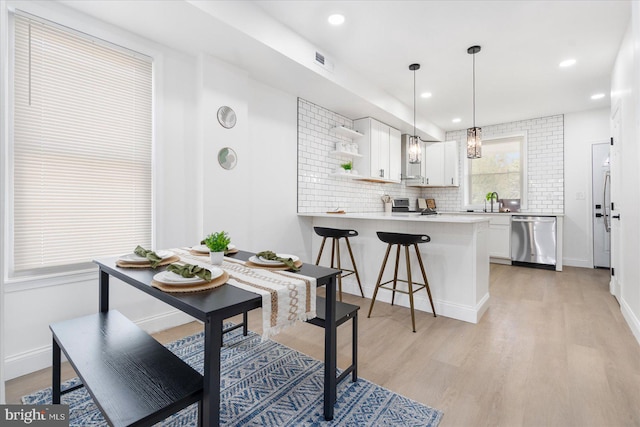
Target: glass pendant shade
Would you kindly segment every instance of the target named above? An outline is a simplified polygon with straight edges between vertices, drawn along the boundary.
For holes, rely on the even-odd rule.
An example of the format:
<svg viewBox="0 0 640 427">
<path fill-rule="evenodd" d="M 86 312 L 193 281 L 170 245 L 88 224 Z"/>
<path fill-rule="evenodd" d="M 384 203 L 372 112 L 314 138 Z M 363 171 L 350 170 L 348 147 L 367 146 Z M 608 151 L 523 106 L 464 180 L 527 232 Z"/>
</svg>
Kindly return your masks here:
<svg viewBox="0 0 640 427">
<path fill-rule="evenodd" d="M 417 136 L 411 136 L 409 139 L 409 147 L 408 151 L 409 161 L 410 164 L 417 164 L 421 163 L 421 159 L 422 155 L 419 140 Z"/>
<path fill-rule="evenodd" d="M 467 129 L 467 159 L 478 159 L 482 157 L 481 153 L 482 131 L 480 127 L 476 127 L 475 120 L 475 100 L 476 96 L 475 81 L 475 55 L 481 50 L 481 46 L 472 46 L 467 49 L 467 53 L 472 55 L 473 59 L 473 127 Z"/>
<path fill-rule="evenodd" d="M 467 128 L 467 159 L 477 159 L 481 158 L 482 129 L 478 127 Z"/>
</svg>

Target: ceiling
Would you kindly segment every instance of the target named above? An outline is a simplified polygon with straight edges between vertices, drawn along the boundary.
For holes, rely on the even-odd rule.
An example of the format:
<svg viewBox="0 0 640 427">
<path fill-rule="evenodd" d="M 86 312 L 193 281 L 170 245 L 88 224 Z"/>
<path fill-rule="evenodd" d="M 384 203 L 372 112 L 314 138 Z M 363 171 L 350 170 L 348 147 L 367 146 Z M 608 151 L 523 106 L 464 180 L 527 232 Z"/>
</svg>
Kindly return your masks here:
<svg viewBox="0 0 640 427">
<path fill-rule="evenodd" d="M 233 1 L 183 0 L 148 1 L 96 0 L 89 1 L 61 0 L 69 6 L 147 38 L 191 54 L 209 53 L 246 71 L 250 76 L 351 118 L 370 115 L 409 133 L 413 124 L 414 76 L 407 66 L 419 62 L 422 68 L 415 73 L 416 93 L 431 92 L 432 98 L 416 98 L 417 124 L 423 135 L 442 139 L 443 132 L 472 126 L 472 56 L 466 53 L 469 46 L 482 45 L 482 51 L 476 55 L 476 124 L 482 126 L 550 115 L 608 107 L 611 74 L 617 53 L 631 16 L 631 0 L 501 1 Z M 329 26 L 326 18 L 337 11 L 345 16 L 346 22 L 340 27 Z M 311 58 L 317 50 L 325 56 L 332 69 L 320 69 Z M 569 57 L 577 60 L 574 67 L 560 69 L 558 64 Z M 591 100 L 590 95 L 604 92 L 604 99 Z M 459 123 L 451 123 L 454 117 L 462 119 Z"/>
<path fill-rule="evenodd" d="M 630 1 L 474 1 L 260 1 L 255 3 L 270 15 L 322 49 L 337 64 L 345 64 L 408 105 L 413 105 L 413 76 L 407 67 L 412 63 L 421 63 L 421 69 L 416 72 L 416 93 L 431 92 L 431 99 L 417 98 L 416 105 L 420 113 L 445 130 L 470 127 L 472 115 L 472 56 L 467 53 L 467 48 L 478 44 L 483 48 L 476 56 L 476 121 L 480 126 L 561 113 L 604 107 L 609 104 L 610 78 L 615 58 L 631 15 Z M 336 11 L 347 18 L 341 27 L 333 27 L 327 23 L 327 17 Z M 560 70 L 559 63 L 566 58 L 576 58 L 576 66 Z M 589 99 L 593 93 L 605 93 L 607 97 L 596 102 Z M 462 119 L 462 125 L 451 123 L 454 116 Z"/>
</svg>

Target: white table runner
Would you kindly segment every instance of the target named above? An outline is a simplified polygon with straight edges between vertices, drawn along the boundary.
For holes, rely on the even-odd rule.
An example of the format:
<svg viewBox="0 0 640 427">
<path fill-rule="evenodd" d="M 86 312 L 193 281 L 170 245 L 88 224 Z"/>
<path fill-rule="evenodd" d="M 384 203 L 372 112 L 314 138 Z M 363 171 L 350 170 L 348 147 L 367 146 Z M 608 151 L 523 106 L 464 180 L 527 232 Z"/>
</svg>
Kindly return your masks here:
<svg viewBox="0 0 640 427">
<path fill-rule="evenodd" d="M 225 257 L 223 263 L 220 267 L 228 273 L 230 277 L 227 283 L 242 289 L 262 295 L 263 340 L 275 335 L 298 321 L 305 321 L 316 317 L 316 279 L 287 271 L 252 268 L 246 266 L 244 261 Z M 172 249 L 185 263 L 194 264 L 207 268 L 213 267 L 208 256 L 198 256 L 182 249 Z"/>
</svg>

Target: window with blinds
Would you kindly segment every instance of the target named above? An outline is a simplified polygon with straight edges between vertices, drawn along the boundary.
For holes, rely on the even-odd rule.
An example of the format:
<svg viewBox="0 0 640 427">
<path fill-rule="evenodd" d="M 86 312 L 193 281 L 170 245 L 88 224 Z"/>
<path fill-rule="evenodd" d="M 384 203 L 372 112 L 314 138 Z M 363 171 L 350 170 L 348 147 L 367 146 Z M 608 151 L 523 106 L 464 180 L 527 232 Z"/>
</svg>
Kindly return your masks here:
<svg viewBox="0 0 640 427">
<path fill-rule="evenodd" d="M 151 247 L 152 223 L 152 64 L 148 58 L 45 21 L 15 14 L 13 143 L 12 147 L 12 187 L 10 193 L 12 208 L 12 269 L 15 276 L 37 271 L 56 270 L 63 266 L 80 266 L 99 256 L 131 252 L 138 245 Z"/>
</svg>

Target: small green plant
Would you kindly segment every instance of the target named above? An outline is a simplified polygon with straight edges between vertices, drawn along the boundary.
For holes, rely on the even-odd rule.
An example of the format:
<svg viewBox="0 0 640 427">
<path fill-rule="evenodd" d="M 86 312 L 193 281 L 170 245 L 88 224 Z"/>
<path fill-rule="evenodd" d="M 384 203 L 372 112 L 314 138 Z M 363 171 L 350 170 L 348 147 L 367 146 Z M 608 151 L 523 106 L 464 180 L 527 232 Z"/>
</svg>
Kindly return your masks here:
<svg viewBox="0 0 640 427">
<path fill-rule="evenodd" d="M 204 239 L 204 242 L 211 252 L 223 252 L 227 250 L 227 247 L 230 242 L 230 239 L 228 235 L 224 230 L 220 232 L 212 233 Z"/>
<path fill-rule="evenodd" d="M 353 166 L 351 161 L 347 162 L 340 165 L 345 171 L 351 171 Z"/>
<path fill-rule="evenodd" d="M 487 201 L 491 201 L 492 199 L 496 198 L 496 194 L 493 192 L 488 192 L 485 197 Z"/>
</svg>

